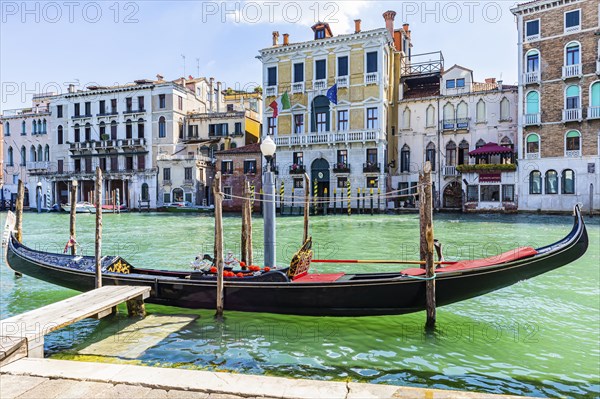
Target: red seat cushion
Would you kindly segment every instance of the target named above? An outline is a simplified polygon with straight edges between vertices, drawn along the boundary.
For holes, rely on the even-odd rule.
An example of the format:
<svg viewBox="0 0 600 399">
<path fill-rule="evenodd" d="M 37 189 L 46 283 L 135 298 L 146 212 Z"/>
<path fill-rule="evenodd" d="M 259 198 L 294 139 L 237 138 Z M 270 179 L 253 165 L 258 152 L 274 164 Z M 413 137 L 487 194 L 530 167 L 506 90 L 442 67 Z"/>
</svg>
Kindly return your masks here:
<svg viewBox="0 0 600 399">
<path fill-rule="evenodd" d="M 301 276 L 298 276 L 293 279 L 293 282 L 300 282 L 304 283 L 311 282 L 333 282 L 337 280 L 345 274 L 343 271 L 339 273 L 327 274 L 305 274 Z"/>
</svg>

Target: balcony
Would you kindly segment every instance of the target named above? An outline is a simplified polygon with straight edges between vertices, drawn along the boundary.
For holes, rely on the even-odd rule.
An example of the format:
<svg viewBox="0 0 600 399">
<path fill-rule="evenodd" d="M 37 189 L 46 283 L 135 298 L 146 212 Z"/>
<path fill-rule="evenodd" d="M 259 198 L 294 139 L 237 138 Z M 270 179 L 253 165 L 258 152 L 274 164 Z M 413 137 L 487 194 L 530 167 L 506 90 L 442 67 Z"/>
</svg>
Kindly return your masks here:
<svg viewBox="0 0 600 399">
<path fill-rule="evenodd" d="M 304 82 L 297 82 L 292 84 L 291 91 L 292 94 L 299 93 L 303 93 L 304 91 Z"/>
<path fill-rule="evenodd" d="M 276 96 L 277 94 L 277 86 L 267 86 L 265 90 L 265 95 L 268 97 L 272 96 Z"/>
<path fill-rule="evenodd" d="M 110 112 L 106 112 L 104 111 L 96 114 L 97 117 L 107 117 L 116 116 L 118 115 L 118 111 L 116 110 L 114 110 Z"/>
<path fill-rule="evenodd" d="M 440 74 L 444 69 L 444 60 L 442 52 L 434 52 L 419 54 L 411 54 L 410 56 L 406 55 L 401 58 L 401 77 L 416 76 L 424 76 L 434 74 Z"/>
<path fill-rule="evenodd" d="M 533 34 L 535 35 L 526 36 L 525 39 L 526 42 L 530 42 L 532 41 L 539 40 L 540 38 L 540 34 Z"/>
<path fill-rule="evenodd" d="M 363 173 L 379 173 L 381 169 L 380 168 L 380 163 L 376 163 L 368 162 L 363 164 Z"/>
<path fill-rule="evenodd" d="M 117 147 L 117 140 L 103 140 L 96 142 L 95 147 L 96 150 L 103 149 L 111 149 Z"/>
<path fill-rule="evenodd" d="M 127 148 L 140 147 L 144 147 L 146 143 L 144 138 L 130 138 L 126 139 L 122 139 L 118 140 L 118 142 L 119 146 Z"/>
<path fill-rule="evenodd" d="M 74 115 L 70 118 L 74 121 L 77 120 L 80 120 L 90 118 L 94 115 L 90 114 L 85 114 L 83 115 Z"/>
<path fill-rule="evenodd" d="M 577 158 L 581 157 L 581 150 L 568 150 L 566 151 L 565 152 L 565 156 L 568 158 Z"/>
<path fill-rule="evenodd" d="M 571 109 L 563 109 L 562 116 L 562 121 L 565 122 L 582 121 L 582 109 L 580 108 L 575 108 Z"/>
<path fill-rule="evenodd" d="M 328 80 L 324 79 L 313 80 L 313 89 L 316 90 L 321 90 L 326 89 L 327 85 L 327 81 Z"/>
<path fill-rule="evenodd" d="M 306 169 L 304 165 L 294 164 L 289 166 L 289 174 L 291 175 L 298 174 L 302 174 L 306 173 Z"/>
<path fill-rule="evenodd" d="M 123 115 L 135 114 L 139 114 L 147 112 L 146 111 L 145 109 L 141 109 L 135 110 L 130 109 L 128 110 L 123 111 Z"/>
<path fill-rule="evenodd" d="M 69 143 L 69 151 L 80 151 L 81 149 L 81 143 L 77 142 L 73 142 L 75 143 Z"/>
<path fill-rule="evenodd" d="M 470 122 L 470 118 L 460 118 L 456 119 L 450 119 L 444 120 L 441 122 L 442 126 L 442 130 L 448 131 L 451 130 L 453 131 L 458 130 L 468 130 L 469 128 Z"/>
<path fill-rule="evenodd" d="M 171 186 L 172 184 L 171 180 L 169 179 L 165 180 L 163 180 L 162 183 L 163 186 Z"/>
<path fill-rule="evenodd" d="M 46 170 L 49 168 L 50 162 L 46 161 L 42 161 L 38 162 L 28 162 L 26 166 L 26 167 L 28 171 L 41 170 Z"/>
<path fill-rule="evenodd" d="M 373 72 L 369 73 L 366 73 L 364 83 L 365 81 L 365 85 L 373 84 L 377 84 L 379 81 L 379 76 L 378 72 Z"/>
<path fill-rule="evenodd" d="M 448 177 L 459 176 L 460 174 L 460 172 L 458 171 L 456 166 L 452 166 L 444 165 L 442 169 L 443 176 Z"/>
<path fill-rule="evenodd" d="M 183 184 L 183 185 L 188 186 L 193 186 L 194 184 L 194 180 L 192 179 L 184 179 Z"/>
<path fill-rule="evenodd" d="M 338 76 L 336 79 L 336 83 L 338 87 L 338 88 L 345 87 L 349 87 L 349 80 L 348 76 Z"/>
<path fill-rule="evenodd" d="M 343 174 L 349 174 L 351 171 L 350 165 L 346 163 L 340 162 L 332 164 L 332 168 L 334 173 Z"/>
<path fill-rule="evenodd" d="M 564 66 L 562 68 L 562 80 L 571 78 L 580 77 L 582 76 L 582 65 L 580 64 L 574 64 L 576 65 L 572 65 Z"/>
<path fill-rule="evenodd" d="M 587 115 L 587 119 L 600 119 L 600 106 L 597 106 L 593 107 L 588 107 Z"/>
<path fill-rule="evenodd" d="M 279 146 L 304 146 L 321 144 L 325 145 L 329 145 L 345 143 L 359 143 L 374 142 L 379 139 L 378 131 L 368 131 L 356 131 L 334 132 L 309 133 L 295 134 L 287 136 L 275 137 L 275 143 Z"/>
<path fill-rule="evenodd" d="M 540 84 L 541 80 L 541 75 L 540 71 L 534 71 L 532 72 L 528 72 L 523 75 L 523 80 L 525 85 L 534 84 Z"/>
<path fill-rule="evenodd" d="M 526 126 L 539 125 L 541 124 L 541 114 L 539 113 L 535 113 L 531 114 L 524 114 L 524 125 Z"/>
</svg>

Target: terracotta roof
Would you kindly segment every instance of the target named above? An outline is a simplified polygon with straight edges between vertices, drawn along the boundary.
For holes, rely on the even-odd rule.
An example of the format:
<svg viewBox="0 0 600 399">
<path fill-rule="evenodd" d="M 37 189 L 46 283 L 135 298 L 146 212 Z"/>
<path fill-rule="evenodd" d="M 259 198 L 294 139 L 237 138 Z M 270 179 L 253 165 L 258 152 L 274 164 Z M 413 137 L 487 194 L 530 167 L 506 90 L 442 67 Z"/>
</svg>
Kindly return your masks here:
<svg viewBox="0 0 600 399">
<path fill-rule="evenodd" d="M 227 150 L 220 151 L 216 153 L 217 155 L 224 154 L 233 154 L 254 153 L 261 153 L 260 147 L 260 143 L 253 143 L 255 144 L 245 145 L 247 146 L 238 147 Z"/>
</svg>

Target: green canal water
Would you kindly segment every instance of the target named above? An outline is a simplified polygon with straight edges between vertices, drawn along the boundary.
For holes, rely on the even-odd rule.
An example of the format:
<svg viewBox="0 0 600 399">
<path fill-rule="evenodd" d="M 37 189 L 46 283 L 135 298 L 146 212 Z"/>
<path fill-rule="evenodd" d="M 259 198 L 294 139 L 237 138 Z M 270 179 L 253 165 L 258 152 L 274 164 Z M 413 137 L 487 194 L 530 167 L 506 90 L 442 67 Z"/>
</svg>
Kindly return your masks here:
<svg viewBox="0 0 600 399">
<path fill-rule="evenodd" d="M 423 334 L 424 313 L 399 316 L 354 318 L 300 317 L 227 311 L 223 323 L 214 322 L 212 311 L 195 311 L 148 305 L 148 312 L 159 314 L 195 314 L 201 317 L 147 350 L 135 360 L 137 364 L 233 371 L 250 374 L 275 375 L 331 380 L 345 380 L 523 395 L 579 398 L 600 396 L 600 219 L 588 220 L 590 245 L 586 255 L 576 262 L 536 278 L 484 296 L 438 309 L 437 328 L 433 334 Z M 213 221 L 212 217 L 159 214 L 124 214 L 104 216 L 104 254 L 119 254 L 138 266 L 168 269 L 187 269 L 196 254 L 212 251 Z M 562 238 L 570 229 L 572 218 L 564 216 L 512 215 L 435 215 L 435 236 L 445 244 L 445 254 L 450 260 L 489 256 L 523 245 L 540 246 Z M 413 259 L 418 257 L 418 215 L 380 216 L 333 216 L 313 218 L 311 225 L 318 258 Z M 4 318 L 72 296 L 75 292 L 26 277 L 17 280 L 4 265 L 0 269 L 0 317 Z M 108 335 L 126 321 L 126 316 L 121 315 L 99 321 L 86 320 L 46 337 L 46 352 L 50 357 L 79 359 L 77 351 Z M 68 238 L 68 214 L 29 214 L 24 217 L 24 242 L 34 248 L 60 252 Z M 278 218 L 278 261 L 285 265 L 300 244 L 302 229 L 301 217 Z M 87 254 L 93 254 L 94 216 L 78 216 L 77 227 L 78 240 Z M 224 217 L 226 248 L 237 252 L 241 222 L 239 217 Z M 386 268 L 393 271 L 395 266 L 320 265 L 315 268 L 322 272 L 337 271 L 355 272 Z M 255 256 L 261 264 L 262 219 L 254 219 Z M 126 361 L 101 356 L 100 361 Z"/>
</svg>

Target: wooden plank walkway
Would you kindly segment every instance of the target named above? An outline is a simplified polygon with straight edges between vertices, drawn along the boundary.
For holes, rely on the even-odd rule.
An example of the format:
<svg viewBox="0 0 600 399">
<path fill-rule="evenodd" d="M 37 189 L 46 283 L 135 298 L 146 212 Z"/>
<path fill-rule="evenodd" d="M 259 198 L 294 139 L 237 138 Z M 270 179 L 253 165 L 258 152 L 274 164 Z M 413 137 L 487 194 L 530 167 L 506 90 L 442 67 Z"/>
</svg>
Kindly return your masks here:
<svg viewBox="0 0 600 399">
<path fill-rule="evenodd" d="M 115 311 L 118 304 L 131 300 L 142 301 L 150 295 L 150 287 L 138 286 L 105 286 L 41 308 L 8 318 L 0 321 L 0 337 L 6 345 L 2 350 L 6 353 L 11 353 L 8 343 L 10 338 L 17 339 L 13 342 L 18 343 L 21 338 L 27 339 L 27 356 L 32 357 L 43 357 L 44 339 L 45 335 L 56 330 L 86 318 L 93 317 L 100 318 L 108 315 Z"/>
</svg>

